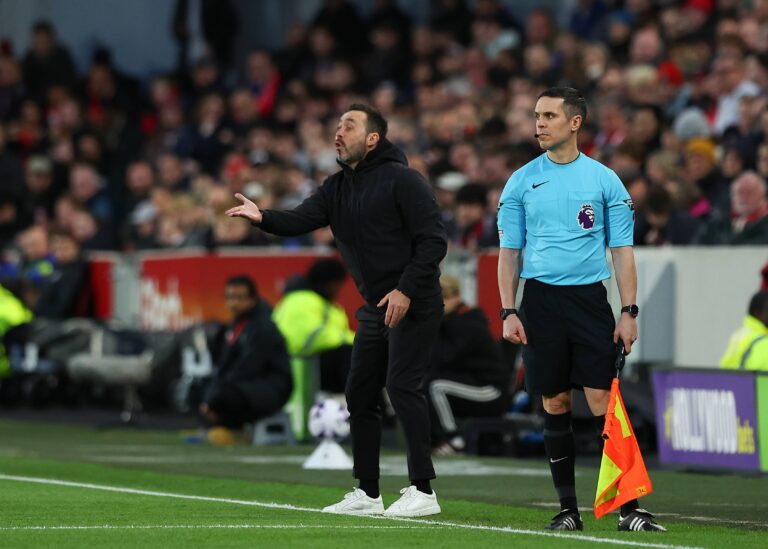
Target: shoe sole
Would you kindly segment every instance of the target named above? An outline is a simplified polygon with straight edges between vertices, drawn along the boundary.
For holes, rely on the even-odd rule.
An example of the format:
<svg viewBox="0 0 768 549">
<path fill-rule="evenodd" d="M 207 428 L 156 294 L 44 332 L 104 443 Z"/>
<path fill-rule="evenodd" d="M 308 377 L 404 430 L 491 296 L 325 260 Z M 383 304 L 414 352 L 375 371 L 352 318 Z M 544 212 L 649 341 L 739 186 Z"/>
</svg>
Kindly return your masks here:
<svg viewBox="0 0 768 549">
<path fill-rule="evenodd" d="M 332 514 L 346 515 L 361 516 L 381 515 L 385 514 L 383 510 L 379 511 L 340 511 L 322 510 L 323 513 Z"/>
<path fill-rule="evenodd" d="M 438 505 L 431 507 L 410 512 L 402 513 L 395 512 L 389 513 L 386 511 L 382 514 L 386 517 L 396 517 L 400 518 L 417 517 L 427 516 L 434 515 L 441 513 L 441 507 Z"/>
</svg>

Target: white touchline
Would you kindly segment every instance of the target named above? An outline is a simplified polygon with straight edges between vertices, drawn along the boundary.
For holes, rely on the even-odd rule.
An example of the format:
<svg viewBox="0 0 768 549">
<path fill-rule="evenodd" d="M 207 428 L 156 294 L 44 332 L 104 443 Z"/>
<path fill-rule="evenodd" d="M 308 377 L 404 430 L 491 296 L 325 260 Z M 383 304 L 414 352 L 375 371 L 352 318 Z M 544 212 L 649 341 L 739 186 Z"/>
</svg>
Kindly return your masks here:
<svg viewBox="0 0 768 549">
<path fill-rule="evenodd" d="M 167 529 L 349 529 L 371 529 L 390 530 L 433 529 L 428 526 L 415 526 L 397 525 L 389 526 L 367 525 L 345 525 L 339 526 L 323 525 L 287 524 L 264 525 L 244 524 L 212 524 L 208 525 L 202 524 L 195 525 L 48 525 L 28 526 L 0 527 L 0 531 L 35 531 L 58 530 L 119 530 L 123 529 L 132 530 Z"/>
<path fill-rule="evenodd" d="M 283 504 L 193 495 L 136 489 L 132 488 L 76 482 L 45 478 L 0 474 L 0 480 L 34 483 L 48 485 L 54 485 L 148 496 L 232 504 L 277 509 L 316 513 L 322 513 L 320 509 Z M 426 525 L 492 532 L 499 532 L 555 538 L 586 541 L 596 543 L 663 549 L 701 549 L 693 547 L 656 543 L 646 543 L 619 539 L 603 538 L 585 535 L 557 533 L 518 529 L 509 527 L 499 527 L 458 523 L 452 522 L 422 519 L 375 516 L 365 516 L 360 518 L 384 520 Z"/>
</svg>

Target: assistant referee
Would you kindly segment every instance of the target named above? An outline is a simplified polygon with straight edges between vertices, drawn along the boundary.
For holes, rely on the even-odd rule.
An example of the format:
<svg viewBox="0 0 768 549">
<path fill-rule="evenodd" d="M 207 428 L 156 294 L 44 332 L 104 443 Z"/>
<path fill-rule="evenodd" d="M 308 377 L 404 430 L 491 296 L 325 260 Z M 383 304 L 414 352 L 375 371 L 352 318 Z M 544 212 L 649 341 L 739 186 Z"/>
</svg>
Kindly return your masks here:
<svg viewBox="0 0 768 549">
<path fill-rule="evenodd" d="M 544 153 L 512 174 L 500 198 L 498 217 L 500 244 L 498 275 L 504 338 L 514 343 L 522 343 L 527 389 L 531 394 L 541 394 L 545 411 L 544 428 L 545 447 L 561 509 L 546 528 L 556 530 L 583 530 L 583 524 L 577 506 L 574 463 L 575 447 L 571 421 L 571 389 L 583 390 L 593 415 L 605 416 L 614 369 L 615 346 L 620 340 L 628 354 L 637 338 L 636 271 L 632 245 L 634 217 L 632 200 L 617 175 L 610 169 L 578 151 L 577 136 L 587 114 L 586 101 L 577 89 L 556 86 L 541 93 L 535 107 L 536 137 Z M 621 506 L 618 530 L 664 530 L 647 511 L 638 508 L 636 499 Z M 602 281 L 610 278 L 605 249 L 610 246 L 622 306 L 620 318 L 616 324 Z M 520 313 L 514 309 L 520 277 L 526 280 Z"/>
</svg>

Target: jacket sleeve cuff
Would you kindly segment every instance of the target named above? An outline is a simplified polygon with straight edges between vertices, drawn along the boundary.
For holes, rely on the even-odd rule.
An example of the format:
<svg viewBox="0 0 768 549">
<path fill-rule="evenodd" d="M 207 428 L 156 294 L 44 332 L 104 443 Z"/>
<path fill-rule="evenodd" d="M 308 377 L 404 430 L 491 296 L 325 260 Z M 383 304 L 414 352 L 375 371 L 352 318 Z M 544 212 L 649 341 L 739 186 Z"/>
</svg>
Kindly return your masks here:
<svg viewBox="0 0 768 549">
<path fill-rule="evenodd" d="M 260 223 L 254 222 L 252 220 L 251 224 L 252 226 L 264 229 L 268 224 L 269 210 L 262 210 L 262 220 Z"/>
<path fill-rule="evenodd" d="M 407 297 L 412 300 L 414 295 L 416 294 L 416 289 L 413 284 L 409 284 L 407 281 L 401 280 L 398 285 L 397 289 Z"/>
</svg>

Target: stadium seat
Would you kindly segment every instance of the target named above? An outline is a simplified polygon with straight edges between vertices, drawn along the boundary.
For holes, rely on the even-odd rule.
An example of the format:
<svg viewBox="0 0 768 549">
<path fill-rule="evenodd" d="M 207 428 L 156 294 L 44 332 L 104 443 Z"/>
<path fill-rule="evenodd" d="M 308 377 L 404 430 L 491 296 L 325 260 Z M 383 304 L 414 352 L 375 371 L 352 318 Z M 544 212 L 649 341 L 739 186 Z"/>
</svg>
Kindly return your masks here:
<svg viewBox="0 0 768 549">
<path fill-rule="evenodd" d="M 281 411 L 273 415 L 262 419 L 254 423 L 253 428 L 253 445 L 259 445 L 288 444 L 295 444 L 296 440 L 293 434 L 291 417 L 285 411 Z"/>
<path fill-rule="evenodd" d="M 91 333 L 90 348 L 87 352 L 76 353 L 67 362 L 66 368 L 70 378 L 76 381 L 88 381 L 123 387 L 123 409 L 120 415 L 121 421 L 125 424 L 134 424 L 142 407 L 138 394 L 138 387 L 147 383 L 150 379 L 154 354 L 152 350 L 146 349 L 139 354 L 114 354 L 118 347 L 118 335 L 102 328 L 97 328 Z"/>
</svg>

